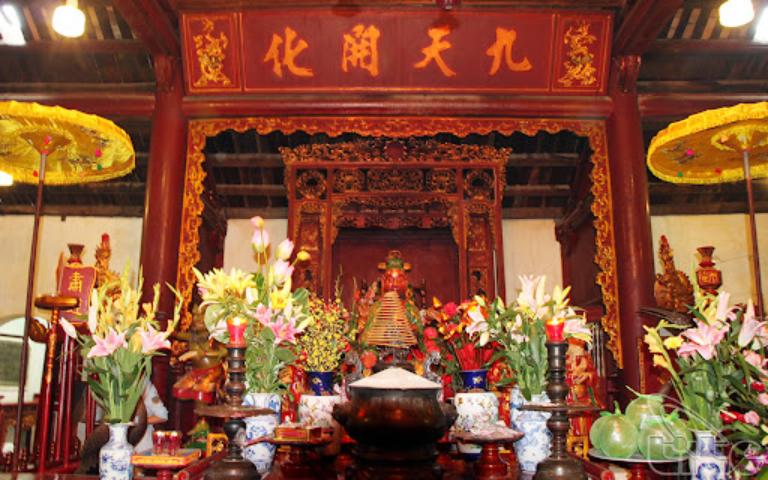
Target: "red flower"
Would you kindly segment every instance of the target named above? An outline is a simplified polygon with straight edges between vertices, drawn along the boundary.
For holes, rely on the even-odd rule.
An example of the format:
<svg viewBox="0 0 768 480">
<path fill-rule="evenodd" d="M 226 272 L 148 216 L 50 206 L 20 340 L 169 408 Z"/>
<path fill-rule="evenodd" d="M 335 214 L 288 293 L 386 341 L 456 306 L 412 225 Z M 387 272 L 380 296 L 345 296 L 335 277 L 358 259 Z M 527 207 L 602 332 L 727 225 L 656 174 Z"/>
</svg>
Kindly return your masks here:
<svg viewBox="0 0 768 480">
<path fill-rule="evenodd" d="M 451 317 L 457 314 L 458 310 L 458 309 L 457 305 L 453 302 L 447 302 L 443 307 L 443 312 L 449 317 Z"/>
<path fill-rule="evenodd" d="M 429 326 L 431 327 L 426 327 L 423 332 L 423 335 L 425 339 L 433 340 L 439 336 L 439 334 L 436 328 Z"/>
<path fill-rule="evenodd" d="M 766 391 L 766 387 L 764 383 L 755 381 L 751 385 L 751 389 L 759 393 L 763 393 Z"/>
<path fill-rule="evenodd" d="M 728 411 L 722 411 L 720 414 L 721 419 L 725 425 L 731 424 L 737 421 L 743 423 L 745 422 L 744 415 L 740 413 L 736 412 Z"/>
</svg>

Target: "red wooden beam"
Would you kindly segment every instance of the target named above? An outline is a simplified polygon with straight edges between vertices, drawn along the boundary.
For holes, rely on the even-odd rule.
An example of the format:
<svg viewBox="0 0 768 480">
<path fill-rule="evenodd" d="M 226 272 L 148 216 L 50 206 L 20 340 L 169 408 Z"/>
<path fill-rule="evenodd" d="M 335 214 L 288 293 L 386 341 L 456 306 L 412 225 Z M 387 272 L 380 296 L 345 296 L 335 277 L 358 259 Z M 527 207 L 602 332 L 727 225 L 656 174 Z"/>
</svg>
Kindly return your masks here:
<svg viewBox="0 0 768 480">
<path fill-rule="evenodd" d="M 340 96 L 335 97 L 306 95 L 285 97 L 278 96 L 242 97 L 198 97 L 188 96 L 184 98 L 183 110 L 186 117 L 195 118 L 265 115 L 338 115 L 340 111 L 347 115 L 398 115 L 421 116 L 451 116 L 474 115 L 529 117 L 583 118 L 606 118 L 612 110 L 610 97 L 578 96 L 531 97 L 523 96 L 506 97 L 446 96 L 436 95 L 427 97 L 415 95 L 389 96 Z"/>
<path fill-rule="evenodd" d="M 695 54 L 706 55 L 732 55 L 736 54 L 747 55 L 765 55 L 768 51 L 768 44 L 758 43 L 748 39 L 726 40 L 697 40 L 687 39 L 683 40 L 675 39 L 667 39 L 665 40 L 656 40 L 650 47 L 648 52 L 657 55 L 675 55 L 684 54 L 691 55 Z"/>
<path fill-rule="evenodd" d="M 620 26 L 614 39 L 614 53 L 622 55 L 642 55 L 658 37 L 659 33 L 683 4 L 683 0 L 638 0 L 630 9 Z"/>
<path fill-rule="evenodd" d="M 92 39 L 78 39 L 76 40 L 64 40 L 42 41 L 30 42 L 22 46 L 0 45 L 0 55 L 11 54 L 37 54 L 66 53 L 70 54 L 75 53 L 79 54 L 86 53 L 138 53 L 145 52 L 146 48 L 142 42 L 130 39 L 125 40 L 109 39 L 96 40 Z"/>
<path fill-rule="evenodd" d="M 55 93 L 42 92 L 38 93 L 0 93 L 0 100 L 11 100 L 40 103 L 46 105 L 56 105 L 89 113 L 111 117 L 119 116 L 134 117 L 150 117 L 154 111 L 155 97 L 153 93 L 122 93 L 106 94 L 102 92 L 78 93 Z"/>
<path fill-rule="evenodd" d="M 708 109 L 730 106 L 741 103 L 751 103 L 763 101 L 768 101 L 768 93 L 733 94 L 721 93 L 683 94 L 675 93 L 640 94 L 638 100 L 641 116 L 645 118 L 681 118 Z"/>
<path fill-rule="evenodd" d="M 128 24 L 135 35 L 142 40 L 152 55 L 166 55 L 176 57 L 180 56 L 180 44 L 174 25 L 176 19 L 171 19 L 155 0 L 113 0 L 113 4 L 117 8 Z"/>
</svg>

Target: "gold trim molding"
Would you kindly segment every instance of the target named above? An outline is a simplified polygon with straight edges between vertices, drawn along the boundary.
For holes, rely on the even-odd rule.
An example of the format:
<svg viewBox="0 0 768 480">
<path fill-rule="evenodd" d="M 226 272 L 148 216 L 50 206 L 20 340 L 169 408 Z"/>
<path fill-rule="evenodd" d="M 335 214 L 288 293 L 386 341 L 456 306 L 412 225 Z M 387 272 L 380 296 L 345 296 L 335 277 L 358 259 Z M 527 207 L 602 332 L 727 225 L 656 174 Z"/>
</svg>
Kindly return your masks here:
<svg viewBox="0 0 768 480">
<path fill-rule="evenodd" d="M 439 133 L 449 133 L 459 136 L 474 134 L 484 135 L 495 131 L 505 135 L 520 132 L 531 136 L 540 131 L 555 133 L 566 130 L 589 139 L 593 162 L 591 191 L 594 197 L 591 208 L 595 217 L 596 243 L 595 263 L 599 266 L 597 281 L 601 288 L 605 310 L 601 323 L 608 335 L 608 347 L 620 369 L 623 365 L 619 314 L 617 264 L 613 219 L 613 206 L 610 188 L 610 171 L 608 162 L 605 123 L 600 120 L 582 120 L 527 118 L 392 117 L 259 117 L 202 119 L 189 121 L 187 159 L 177 279 L 177 287 L 183 296 L 186 305 L 190 301 L 195 281 L 192 268 L 200 258 L 198 250 L 200 218 L 203 209 L 202 196 L 205 173 L 203 167 L 204 156 L 203 151 L 207 138 L 226 130 L 241 132 L 254 130 L 262 136 L 277 130 L 289 135 L 300 130 L 310 134 L 324 133 L 332 137 L 347 133 L 355 133 L 363 136 L 400 138 L 405 137 L 433 136 Z M 187 329 L 192 319 L 186 308 L 180 329 Z"/>
</svg>

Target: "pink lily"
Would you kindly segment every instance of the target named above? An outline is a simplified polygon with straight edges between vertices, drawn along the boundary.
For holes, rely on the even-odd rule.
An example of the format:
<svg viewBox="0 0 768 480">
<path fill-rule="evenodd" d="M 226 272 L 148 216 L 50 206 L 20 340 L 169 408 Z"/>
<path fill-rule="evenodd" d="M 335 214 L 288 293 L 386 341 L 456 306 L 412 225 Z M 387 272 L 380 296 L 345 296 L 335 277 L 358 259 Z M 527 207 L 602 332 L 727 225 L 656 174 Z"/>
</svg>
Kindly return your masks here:
<svg viewBox="0 0 768 480">
<path fill-rule="evenodd" d="M 272 310 L 264 305 L 263 304 L 259 304 L 256 309 L 255 316 L 260 323 L 265 326 L 269 326 L 271 323 L 272 314 Z"/>
<path fill-rule="evenodd" d="M 583 316 L 577 316 L 572 318 L 568 318 L 565 322 L 564 329 L 564 335 L 584 339 L 591 339 L 592 333 Z"/>
<path fill-rule="evenodd" d="M 755 312 L 753 302 L 749 300 L 737 341 L 739 346 L 743 348 L 751 344 L 754 340 L 758 340 L 752 347 L 760 348 L 768 345 L 768 329 L 765 322 L 758 321 Z"/>
<path fill-rule="evenodd" d="M 127 347 L 127 345 L 124 332 L 118 333 L 112 328 L 110 328 L 105 337 L 101 338 L 97 336 L 92 336 L 95 344 L 87 354 L 87 358 L 100 357 L 108 356 L 121 347 Z"/>
<path fill-rule="evenodd" d="M 257 253 L 262 253 L 266 251 L 269 246 L 269 235 L 267 231 L 263 229 L 258 229 L 254 231 L 252 239 L 252 245 L 254 249 Z"/>
<path fill-rule="evenodd" d="M 163 348 L 170 348 L 170 343 L 167 339 L 167 332 L 157 331 L 150 325 L 148 325 L 148 329 L 138 332 L 141 339 L 142 349 L 142 353 L 147 354 Z"/>
<path fill-rule="evenodd" d="M 677 353 L 682 357 L 690 356 L 697 352 L 704 360 L 709 360 L 715 356 L 716 350 L 715 348 L 725 336 L 728 330 L 728 324 L 721 327 L 710 325 L 700 322 L 696 322 L 698 327 L 689 329 L 681 334 L 690 341 L 682 344 Z"/>
<path fill-rule="evenodd" d="M 297 334 L 300 333 L 293 321 L 282 321 L 278 320 L 269 326 L 275 335 L 275 339 L 274 343 L 277 344 L 284 342 L 295 343 Z"/>
</svg>

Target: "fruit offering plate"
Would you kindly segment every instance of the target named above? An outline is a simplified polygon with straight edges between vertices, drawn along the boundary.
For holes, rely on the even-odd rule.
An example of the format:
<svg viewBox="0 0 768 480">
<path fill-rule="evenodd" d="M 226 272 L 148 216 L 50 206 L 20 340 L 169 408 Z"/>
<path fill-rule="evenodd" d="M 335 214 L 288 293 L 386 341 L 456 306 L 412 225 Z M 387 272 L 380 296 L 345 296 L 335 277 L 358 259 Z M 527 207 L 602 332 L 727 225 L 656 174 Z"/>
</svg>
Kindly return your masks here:
<svg viewBox="0 0 768 480">
<path fill-rule="evenodd" d="M 593 448 L 589 448 L 588 454 L 596 459 L 613 462 L 637 463 L 650 464 L 673 463 L 677 463 L 688 459 L 688 455 L 677 458 L 671 459 L 662 459 L 654 460 L 643 457 L 638 453 L 636 453 L 630 457 L 623 458 L 611 457 L 604 455 L 599 449 Z"/>
<path fill-rule="evenodd" d="M 178 469 L 183 468 L 191 464 L 200 458 L 201 452 L 199 449 L 181 449 L 174 455 L 167 455 L 163 454 L 157 455 L 151 451 L 134 454 L 131 460 L 133 465 L 140 467 L 152 469 Z"/>
</svg>

